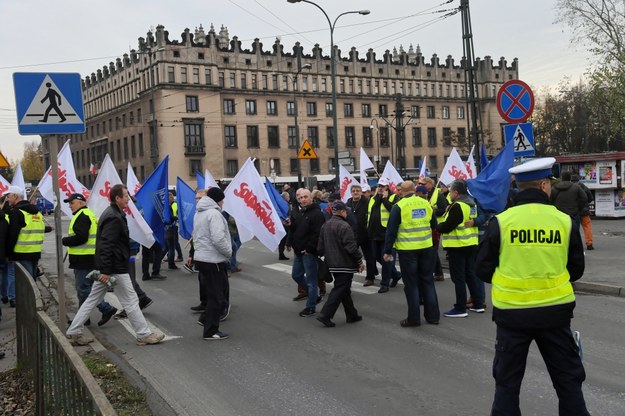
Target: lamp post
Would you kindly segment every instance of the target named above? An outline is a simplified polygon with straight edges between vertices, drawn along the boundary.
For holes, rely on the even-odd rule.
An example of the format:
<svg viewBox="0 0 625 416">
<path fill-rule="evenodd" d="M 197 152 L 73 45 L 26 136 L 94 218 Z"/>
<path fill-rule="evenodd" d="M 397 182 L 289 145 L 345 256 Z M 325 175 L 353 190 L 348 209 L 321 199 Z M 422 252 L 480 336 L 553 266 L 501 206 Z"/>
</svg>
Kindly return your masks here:
<svg viewBox="0 0 625 416">
<path fill-rule="evenodd" d="M 336 184 L 338 188 L 340 185 L 340 174 L 338 166 L 338 156 L 339 152 L 338 141 L 337 101 L 336 90 L 336 71 L 335 52 L 333 36 L 336 23 L 341 16 L 348 14 L 357 14 L 366 15 L 370 14 L 370 10 L 357 10 L 344 12 L 338 15 L 332 22 L 323 8 L 314 2 L 307 0 L 286 0 L 290 3 L 297 3 L 302 2 L 311 4 L 318 8 L 325 16 L 328 22 L 330 30 L 331 64 L 331 88 L 332 96 L 333 118 L 333 126 L 334 148 Z"/>
<path fill-rule="evenodd" d="M 297 79 L 299 74 L 305 69 L 312 69 L 312 64 L 306 64 L 301 66 L 292 78 L 293 84 L 294 115 L 294 119 L 296 138 L 296 152 L 299 152 L 300 144 L 300 137 L 298 121 L 298 108 L 296 95 L 297 85 Z M 302 187 L 301 161 L 298 156 L 297 161 L 298 183 L 298 188 Z"/>
<path fill-rule="evenodd" d="M 370 128 L 372 132 L 375 127 L 376 133 L 376 148 L 377 146 L 376 170 L 379 174 L 380 154 L 380 148 L 379 129 L 378 120 L 376 119 L 372 119 L 370 123 Z M 375 121 L 375 125 L 374 127 L 374 123 Z"/>
</svg>

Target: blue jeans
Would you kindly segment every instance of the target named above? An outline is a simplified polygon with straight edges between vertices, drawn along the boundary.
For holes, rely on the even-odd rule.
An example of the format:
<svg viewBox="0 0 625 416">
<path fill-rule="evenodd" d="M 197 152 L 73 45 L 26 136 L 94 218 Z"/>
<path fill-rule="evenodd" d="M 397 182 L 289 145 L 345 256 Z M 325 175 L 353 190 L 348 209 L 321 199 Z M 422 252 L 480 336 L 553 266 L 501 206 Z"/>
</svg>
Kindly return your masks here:
<svg viewBox="0 0 625 416">
<path fill-rule="evenodd" d="M 433 248 L 426 248 L 428 249 L 398 251 L 400 264 L 404 286 L 404 290 L 408 306 L 408 314 L 407 318 L 410 323 L 420 323 L 420 300 L 423 299 L 425 319 L 429 322 L 437 322 L 440 318 L 440 313 L 436 291 L 433 279 L 433 273 L 435 265 L 435 252 Z"/>
<path fill-rule="evenodd" d="M 93 280 L 86 278 L 87 274 L 92 270 L 84 269 L 74 269 L 75 283 L 75 287 L 79 304 L 79 308 L 83 304 L 89 295 L 93 284 Z M 103 300 L 97 305 L 98 310 L 103 314 L 111 310 L 112 306 L 108 303 Z"/>
<path fill-rule="evenodd" d="M 15 300 L 15 265 L 12 261 L 2 265 L 2 281 L 0 285 L 0 293 L 2 297 L 6 297 L 10 300 Z"/>
<path fill-rule="evenodd" d="M 475 271 L 475 259 L 477 246 L 467 246 L 469 247 L 452 248 L 448 248 L 450 276 L 455 288 L 456 301 L 454 308 L 460 311 L 466 311 L 467 293 L 467 285 L 473 299 L 473 307 L 478 308 L 482 308 L 484 303 L 484 294 L 483 285 L 481 292 L 480 290 L 477 277 Z"/>
<path fill-rule="evenodd" d="M 38 261 L 24 260 L 18 260 L 18 261 L 26 270 L 32 277 L 36 282 L 37 279 L 37 265 Z"/>
<path fill-rule="evenodd" d="M 307 255 L 295 254 L 293 261 L 292 276 L 293 280 L 299 285 L 307 288 L 307 292 L 308 296 L 306 306 L 308 308 L 315 308 L 317 302 L 318 292 L 317 273 L 318 275 L 317 256 L 308 254 Z"/>
<path fill-rule="evenodd" d="M 228 264 L 228 268 L 229 270 L 233 270 L 237 268 L 237 259 L 236 257 L 238 249 L 240 248 L 242 244 L 241 242 L 238 234 L 231 236 L 232 248 L 232 254 Z"/>
<path fill-rule="evenodd" d="M 391 279 L 397 280 L 401 279 L 401 275 L 397 270 L 395 264 L 397 256 L 395 249 L 392 250 L 393 260 L 387 262 L 383 260 L 384 253 L 384 249 L 385 241 L 380 241 L 374 240 L 373 243 L 375 256 L 377 261 L 382 265 L 381 272 L 381 286 L 389 287 Z"/>
</svg>

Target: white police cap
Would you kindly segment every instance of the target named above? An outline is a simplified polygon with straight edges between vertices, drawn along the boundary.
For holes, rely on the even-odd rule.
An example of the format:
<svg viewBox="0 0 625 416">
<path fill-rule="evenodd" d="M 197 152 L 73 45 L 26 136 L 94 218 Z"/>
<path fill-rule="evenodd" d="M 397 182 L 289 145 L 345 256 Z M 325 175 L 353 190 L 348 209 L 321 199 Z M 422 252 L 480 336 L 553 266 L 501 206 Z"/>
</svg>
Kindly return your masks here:
<svg viewBox="0 0 625 416">
<path fill-rule="evenodd" d="M 531 160 L 527 162 L 509 169 L 509 173 L 514 174 L 517 182 L 526 182 L 545 178 L 552 177 L 552 167 L 556 160 L 554 157 L 545 157 Z"/>
</svg>

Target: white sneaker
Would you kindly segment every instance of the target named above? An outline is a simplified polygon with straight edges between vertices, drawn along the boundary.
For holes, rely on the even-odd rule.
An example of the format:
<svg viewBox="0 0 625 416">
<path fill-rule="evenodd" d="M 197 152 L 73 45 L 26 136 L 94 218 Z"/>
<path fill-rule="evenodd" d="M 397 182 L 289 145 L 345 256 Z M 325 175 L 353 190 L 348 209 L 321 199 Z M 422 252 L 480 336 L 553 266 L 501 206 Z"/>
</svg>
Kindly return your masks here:
<svg viewBox="0 0 625 416">
<path fill-rule="evenodd" d="M 71 345 L 76 346 L 85 346 L 94 341 L 94 339 L 90 337 L 88 337 L 82 334 L 75 334 L 71 335 L 66 335 L 66 337 L 69 341 Z"/>
<path fill-rule="evenodd" d="M 164 338 L 164 334 L 158 334 L 152 333 L 144 337 L 138 337 L 137 340 L 137 345 L 143 346 L 144 345 L 148 345 L 157 344 L 161 342 Z"/>
</svg>

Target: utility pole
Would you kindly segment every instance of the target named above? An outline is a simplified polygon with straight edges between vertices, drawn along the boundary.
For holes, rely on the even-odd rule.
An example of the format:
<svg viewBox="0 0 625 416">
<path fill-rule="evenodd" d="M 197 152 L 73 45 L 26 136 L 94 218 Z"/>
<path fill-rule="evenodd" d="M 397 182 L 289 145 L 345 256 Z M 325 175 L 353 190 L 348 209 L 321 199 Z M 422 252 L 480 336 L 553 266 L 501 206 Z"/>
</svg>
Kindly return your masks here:
<svg viewBox="0 0 625 416">
<path fill-rule="evenodd" d="M 403 120 L 404 111 L 404 107 L 402 102 L 402 98 L 401 94 L 396 94 L 396 108 L 395 112 L 396 118 L 396 150 L 398 170 L 400 175 L 404 178 L 406 171 L 405 148 L 405 134 Z"/>
<path fill-rule="evenodd" d="M 465 84 L 467 108 L 469 113 L 467 118 L 467 122 L 470 133 L 471 141 L 475 148 L 476 160 L 480 161 L 480 136 L 482 133 L 482 126 L 480 105 L 477 87 L 477 74 L 475 64 L 474 48 L 469 6 L 469 0 L 461 0 L 460 6 L 462 25 L 463 47 L 465 62 L 464 68 L 465 74 Z M 478 172 L 480 168 L 479 163 L 475 165 Z"/>
</svg>

